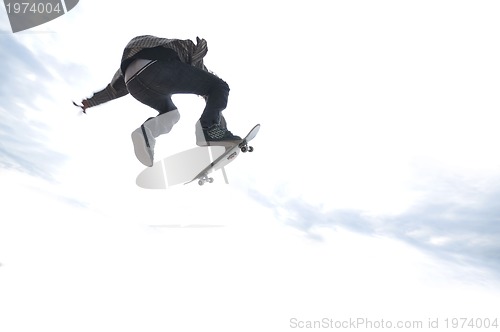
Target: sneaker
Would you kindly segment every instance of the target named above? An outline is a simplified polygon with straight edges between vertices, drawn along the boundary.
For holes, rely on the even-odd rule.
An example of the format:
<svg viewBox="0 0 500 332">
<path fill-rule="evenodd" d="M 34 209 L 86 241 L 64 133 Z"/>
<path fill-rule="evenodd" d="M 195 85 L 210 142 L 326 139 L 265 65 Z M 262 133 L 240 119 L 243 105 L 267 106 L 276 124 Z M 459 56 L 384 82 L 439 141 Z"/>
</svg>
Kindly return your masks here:
<svg viewBox="0 0 500 332">
<path fill-rule="evenodd" d="M 153 136 L 150 130 L 143 125 L 135 130 L 131 135 L 134 147 L 134 151 L 137 158 L 144 165 L 149 167 L 153 166 L 155 138 Z"/>
<path fill-rule="evenodd" d="M 215 124 L 207 128 L 203 128 L 199 122 L 197 124 L 196 138 L 197 136 L 197 146 L 228 146 L 238 144 L 242 141 L 241 137 L 234 135 L 223 125 L 219 124 Z"/>
</svg>

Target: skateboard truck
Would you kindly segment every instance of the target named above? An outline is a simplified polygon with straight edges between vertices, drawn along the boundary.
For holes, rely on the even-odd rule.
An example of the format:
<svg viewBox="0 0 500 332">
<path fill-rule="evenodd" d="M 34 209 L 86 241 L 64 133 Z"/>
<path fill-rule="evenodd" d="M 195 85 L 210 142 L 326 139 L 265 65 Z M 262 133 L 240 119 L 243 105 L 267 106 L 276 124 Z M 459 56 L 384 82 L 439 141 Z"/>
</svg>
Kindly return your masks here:
<svg viewBox="0 0 500 332">
<path fill-rule="evenodd" d="M 202 175 L 199 179 L 198 184 L 201 186 L 205 184 L 206 182 L 211 183 L 213 183 L 214 179 L 212 177 L 208 177 L 208 174 L 206 173 Z"/>
<path fill-rule="evenodd" d="M 241 153 L 242 152 L 244 153 L 249 152 L 253 152 L 254 150 L 255 149 L 251 146 L 249 146 L 247 141 L 245 140 L 244 142 L 240 144 Z"/>
</svg>

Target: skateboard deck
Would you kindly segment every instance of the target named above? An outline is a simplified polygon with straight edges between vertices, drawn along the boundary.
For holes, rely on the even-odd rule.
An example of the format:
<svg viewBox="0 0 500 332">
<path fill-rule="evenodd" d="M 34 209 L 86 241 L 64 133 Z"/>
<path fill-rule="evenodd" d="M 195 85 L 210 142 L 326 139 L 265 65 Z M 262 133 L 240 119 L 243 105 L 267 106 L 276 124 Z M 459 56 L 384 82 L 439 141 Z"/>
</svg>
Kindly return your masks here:
<svg viewBox="0 0 500 332">
<path fill-rule="evenodd" d="M 240 143 L 233 145 L 235 146 L 228 147 L 226 151 L 207 166 L 195 176 L 192 180 L 185 183 L 186 184 L 190 183 L 197 180 L 200 186 L 207 182 L 212 184 L 213 178 L 209 177 L 208 174 L 221 168 L 233 161 L 238 156 L 239 152 L 253 152 L 253 147 L 248 145 L 248 144 L 257 134 L 260 128 L 260 124 L 258 124 L 252 128 L 246 136 L 242 139 Z"/>
<path fill-rule="evenodd" d="M 136 177 L 136 185 L 144 189 L 166 189 L 179 184 L 183 184 L 187 181 L 189 181 L 207 165 L 227 151 L 223 146 L 208 146 L 206 147 L 197 147 L 174 154 L 157 161 L 151 167 L 147 167 Z"/>
</svg>

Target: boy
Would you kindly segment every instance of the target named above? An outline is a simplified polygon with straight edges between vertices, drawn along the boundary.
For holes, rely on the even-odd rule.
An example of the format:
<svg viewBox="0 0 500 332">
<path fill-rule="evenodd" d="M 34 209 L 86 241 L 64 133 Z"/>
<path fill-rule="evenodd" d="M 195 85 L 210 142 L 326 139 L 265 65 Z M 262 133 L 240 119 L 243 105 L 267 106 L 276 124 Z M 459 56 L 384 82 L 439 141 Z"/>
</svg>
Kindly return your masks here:
<svg viewBox="0 0 500 332">
<path fill-rule="evenodd" d="M 197 37 L 196 44 L 190 40 L 169 39 L 146 35 L 133 38 L 125 47 L 121 61 L 120 67 L 109 84 L 102 90 L 94 93 L 92 97 L 83 100 L 81 107 L 85 113 L 87 108 L 93 107 L 126 95 L 130 93 L 134 98 L 158 111 L 159 115 L 148 119 L 132 133 L 135 154 L 139 161 L 147 166 L 153 166 L 155 140 L 158 136 L 168 133 L 179 119 L 180 115 L 171 98 L 175 94 L 195 94 L 205 97 L 206 106 L 196 126 L 196 142 L 198 146 L 217 145 L 230 145 L 239 143 L 241 138 L 232 134 L 228 129 L 221 112 L 226 108 L 230 89 L 227 83 L 208 71 L 202 61 L 208 50 L 206 41 Z"/>
</svg>

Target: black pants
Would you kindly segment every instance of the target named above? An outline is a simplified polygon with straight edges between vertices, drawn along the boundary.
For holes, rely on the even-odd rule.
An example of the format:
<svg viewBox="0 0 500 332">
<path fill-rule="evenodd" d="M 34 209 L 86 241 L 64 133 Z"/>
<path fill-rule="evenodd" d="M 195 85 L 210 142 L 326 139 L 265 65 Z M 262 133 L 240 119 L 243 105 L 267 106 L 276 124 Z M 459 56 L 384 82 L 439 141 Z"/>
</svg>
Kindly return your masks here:
<svg viewBox="0 0 500 332">
<path fill-rule="evenodd" d="M 164 61 L 159 60 L 148 67 L 137 75 L 127 83 L 127 87 L 131 95 L 141 102 L 155 109 L 161 114 L 177 109 L 171 98 L 175 94 L 194 94 L 207 97 L 206 102 L 206 106 L 200 118 L 201 126 L 208 127 L 220 121 L 220 114 L 227 106 L 229 91 L 230 90 L 228 84 L 216 76 L 203 70 L 184 63 L 178 60 Z"/>
</svg>

